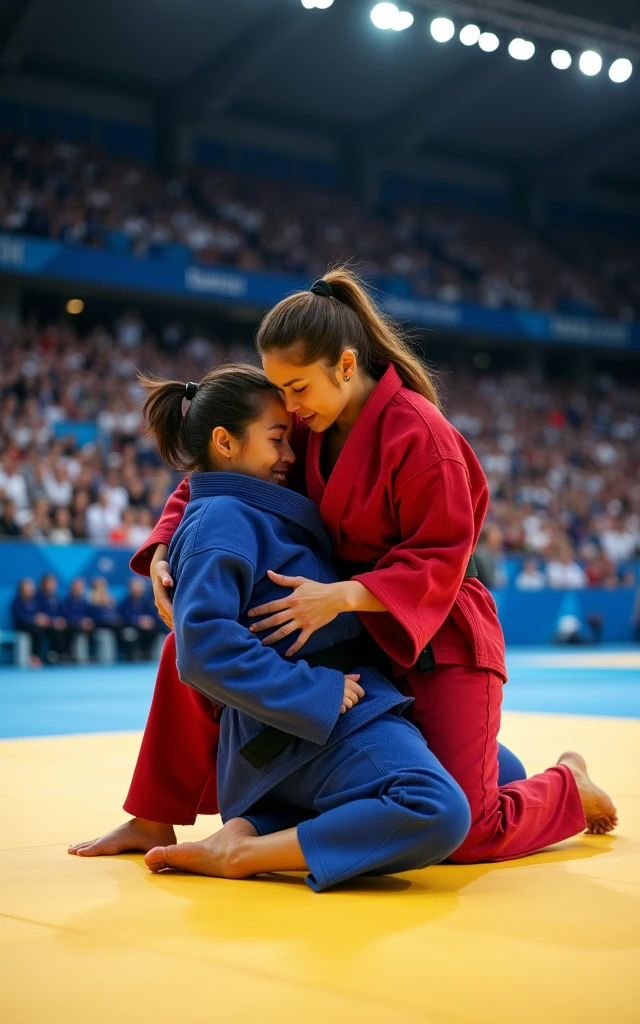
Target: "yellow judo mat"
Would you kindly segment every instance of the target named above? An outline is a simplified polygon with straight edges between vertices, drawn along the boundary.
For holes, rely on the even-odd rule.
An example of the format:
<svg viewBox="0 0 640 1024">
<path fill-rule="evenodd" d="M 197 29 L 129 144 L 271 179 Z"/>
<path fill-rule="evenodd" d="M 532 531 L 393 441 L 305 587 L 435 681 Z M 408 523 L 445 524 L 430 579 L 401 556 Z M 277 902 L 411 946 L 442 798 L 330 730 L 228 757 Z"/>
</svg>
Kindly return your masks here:
<svg viewBox="0 0 640 1024">
<path fill-rule="evenodd" d="M 495 865 L 437 867 L 390 878 L 366 879 L 337 891 L 316 896 L 295 873 L 248 881 L 227 881 L 180 874 L 150 875 L 139 855 L 83 860 L 66 854 L 67 844 L 100 834 L 125 818 L 121 807 L 139 744 L 139 732 L 7 740 L 0 744 L 3 783 L 0 795 L 0 1017 L 4 1024 L 82 1021 L 91 1024 L 137 1021 L 168 1022 L 281 1022 L 408 1024 L 412 1022 L 502 1024 L 640 1022 L 640 724 L 639 720 L 511 712 L 505 714 L 502 739 L 520 754 L 531 774 L 547 766 L 569 745 L 585 753 L 594 778 L 612 793 L 618 805 L 621 825 L 611 837 L 581 836 L 521 861 Z M 193 829 L 178 829 L 179 838 L 200 838 L 219 826 L 218 819 L 202 818 Z"/>
</svg>

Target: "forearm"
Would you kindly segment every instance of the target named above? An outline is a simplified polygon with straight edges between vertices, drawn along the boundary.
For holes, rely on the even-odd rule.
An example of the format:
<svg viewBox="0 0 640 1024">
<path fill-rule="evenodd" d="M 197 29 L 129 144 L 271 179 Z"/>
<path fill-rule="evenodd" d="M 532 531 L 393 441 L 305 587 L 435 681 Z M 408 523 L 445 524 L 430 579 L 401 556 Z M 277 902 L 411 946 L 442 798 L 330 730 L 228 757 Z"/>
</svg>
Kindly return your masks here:
<svg viewBox="0 0 640 1024">
<path fill-rule="evenodd" d="M 362 612 L 387 612 L 388 610 L 363 584 L 355 580 L 349 580 L 335 584 L 340 596 L 340 602 L 343 606 L 341 611 Z"/>
</svg>

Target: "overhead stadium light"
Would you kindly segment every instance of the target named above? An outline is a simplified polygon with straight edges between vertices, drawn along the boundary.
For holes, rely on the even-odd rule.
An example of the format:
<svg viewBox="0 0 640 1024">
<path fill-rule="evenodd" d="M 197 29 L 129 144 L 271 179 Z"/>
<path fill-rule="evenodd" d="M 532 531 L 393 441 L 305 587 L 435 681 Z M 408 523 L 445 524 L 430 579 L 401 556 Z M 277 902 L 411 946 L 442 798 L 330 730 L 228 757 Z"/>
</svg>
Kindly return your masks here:
<svg viewBox="0 0 640 1024">
<path fill-rule="evenodd" d="M 468 24 L 462 28 L 459 34 L 459 38 L 461 43 L 466 46 L 471 46 L 476 44 L 480 37 L 480 31 L 479 27 L 473 24 Z"/>
<path fill-rule="evenodd" d="M 412 14 L 408 11 L 400 11 L 395 4 L 387 2 L 383 2 L 377 4 L 372 10 L 370 16 L 373 23 L 378 29 L 385 30 L 401 31 L 408 28 L 413 24 L 414 18 Z"/>
<path fill-rule="evenodd" d="M 617 58 L 610 66 L 608 74 L 612 82 L 617 83 L 621 83 L 627 80 L 632 73 L 633 67 L 631 61 L 626 58 Z"/>
<path fill-rule="evenodd" d="M 567 51 L 563 49 L 555 49 L 551 55 L 551 62 L 554 67 L 560 70 L 568 69 L 571 66 L 572 60 L 571 54 Z"/>
<path fill-rule="evenodd" d="M 579 59 L 579 66 L 581 71 L 588 76 L 595 76 L 600 72 L 602 65 L 602 58 L 598 53 L 592 50 L 586 50 L 581 55 Z"/>
<path fill-rule="evenodd" d="M 450 19 L 442 17 L 438 17 L 431 22 L 430 29 L 432 37 L 438 42 L 443 43 L 449 41 L 453 36 L 455 31 L 455 27 L 453 23 Z"/>
<path fill-rule="evenodd" d="M 481 49 L 486 52 L 493 52 L 499 47 L 499 39 L 493 32 L 482 32 L 477 43 Z"/>
<path fill-rule="evenodd" d="M 535 54 L 535 45 L 531 41 L 520 38 L 515 38 L 509 43 L 508 50 L 511 57 L 517 60 L 528 60 Z"/>
<path fill-rule="evenodd" d="M 317 8 L 320 9 L 326 9 L 333 5 L 334 0 L 300 0 L 304 8 L 309 9 Z"/>
</svg>

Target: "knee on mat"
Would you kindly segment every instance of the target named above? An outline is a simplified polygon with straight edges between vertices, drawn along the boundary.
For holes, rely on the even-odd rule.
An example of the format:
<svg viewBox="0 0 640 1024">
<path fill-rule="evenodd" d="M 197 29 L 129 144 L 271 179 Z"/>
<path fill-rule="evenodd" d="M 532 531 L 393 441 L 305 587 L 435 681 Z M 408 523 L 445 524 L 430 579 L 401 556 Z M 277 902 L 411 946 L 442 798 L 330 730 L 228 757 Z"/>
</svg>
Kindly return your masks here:
<svg viewBox="0 0 640 1024">
<path fill-rule="evenodd" d="M 462 790 L 452 778 L 443 782 L 435 795 L 433 785 L 426 785 L 420 793 L 420 788 L 412 789 L 410 803 L 411 811 L 420 815 L 424 823 L 415 838 L 415 843 L 411 855 L 412 865 L 415 869 L 445 861 L 462 844 L 468 833 L 471 823 L 471 815 L 468 801 Z M 402 803 L 408 806 L 406 799 Z"/>
</svg>

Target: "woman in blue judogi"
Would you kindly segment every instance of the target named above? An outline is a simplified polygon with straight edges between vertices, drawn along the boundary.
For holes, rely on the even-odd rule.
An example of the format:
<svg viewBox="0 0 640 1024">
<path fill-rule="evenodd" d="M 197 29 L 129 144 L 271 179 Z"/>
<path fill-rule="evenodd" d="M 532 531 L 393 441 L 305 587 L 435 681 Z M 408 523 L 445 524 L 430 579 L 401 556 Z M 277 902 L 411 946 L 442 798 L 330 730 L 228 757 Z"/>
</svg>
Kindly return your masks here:
<svg viewBox="0 0 640 1024">
<path fill-rule="evenodd" d="M 442 862 L 462 843 L 470 824 L 468 804 L 461 790 L 430 752 L 418 731 L 401 716 L 410 702 L 371 664 L 373 644 L 354 613 L 343 614 L 312 635 L 294 658 L 283 659 L 291 637 L 267 647 L 249 628 L 248 609 L 281 596 L 268 571 L 329 582 L 337 581 L 331 562 L 331 545 L 315 504 L 284 486 L 295 459 L 289 444 L 292 424 L 278 392 L 257 368 L 227 365 L 207 375 L 199 385 L 143 379 L 147 393 L 145 416 L 163 457 L 173 467 L 190 471 L 191 500 L 168 553 L 173 581 L 173 614 L 180 679 L 223 707 L 218 758 L 218 796 L 224 827 L 204 842 L 154 847 L 145 858 L 152 871 L 175 867 L 216 876 L 242 878 L 269 871 L 308 870 L 308 884 L 317 892 L 361 874 L 400 872 Z"/>
</svg>

